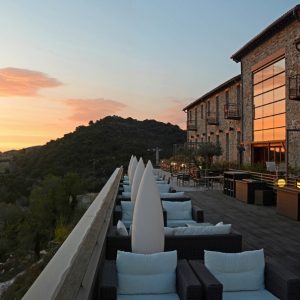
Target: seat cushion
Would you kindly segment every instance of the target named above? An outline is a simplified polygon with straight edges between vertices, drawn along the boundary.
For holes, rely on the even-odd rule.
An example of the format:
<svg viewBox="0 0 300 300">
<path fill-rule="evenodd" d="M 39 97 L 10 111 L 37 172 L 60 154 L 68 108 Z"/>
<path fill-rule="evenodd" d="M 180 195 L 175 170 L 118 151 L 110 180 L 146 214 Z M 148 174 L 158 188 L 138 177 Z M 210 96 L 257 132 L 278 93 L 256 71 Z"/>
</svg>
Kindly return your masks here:
<svg viewBox="0 0 300 300">
<path fill-rule="evenodd" d="M 184 227 L 188 224 L 193 224 L 197 222 L 195 221 L 191 219 L 191 220 L 184 219 L 182 220 L 167 220 L 167 226 L 170 227 Z"/>
<path fill-rule="evenodd" d="M 208 235 L 225 234 L 229 234 L 231 231 L 231 224 L 228 224 L 220 226 L 211 225 L 203 226 L 193 226 L 190 223 L 188 227 L 180 227 L 174 228 L 174 235 Z"/>
<path fill-rule="evenodd" d="M 223 295 L 223 300 L 274 300 L 278 299 L 279 300 L 280 299 L 276 297 L 268 291 L 264 289 L 262 290 L 252 291 L 248 291 L 228 292 L 224 292 Z"/>
<path fill-rule="evenodd" d="M 123 221 L 130 221 L 132 222 L 133 215 L 134 203 L 130 201 L 121 201 L 122 219 L 122 220 L 125 225 L 125 222 Z"/>
<path fill-rule="evenodd" d="M 263 249 L 259 250 L 247 251 L 239 253 L 224 253 L 204 250 L 204 261 L 205 265 L 211 272 L 223 285 L 223 292 L 232 291 L 239 291 L 260 290 L 264 289 L 264 265 L 265 267 L 264 253 Z M 216 226 L 218 229 L 220 226 Z"/>
<path fill-rule="evenodd" d="M 181 220 L 183 219 L 192 220 L 192 205 L 191 200 L 187 201 L 178 202 L 174 201 L 162 201 L 162 205 L 165 211 L 166 210 L 167 212 L 167 219 L 170 220 Z"/>
<path fill-rule="evenodd" d="M 175 251 L 155 253 L 153 254 L 138 254 L 129 252 L 119 251 L 118 250 L 116 263 L 118 274 L 118 294 L 132 295 L 149 294 L 161 294 L 176 293 L 176 278 L 177 256 L 177 252 Z"/>
<path fill-rule="evenodd" d="M 177 294 L 173 293 L 168 293 L 170 294 L 162 294 L 136 295 L 118 295 L 117 298 L 119 300 L 153 300 L 151 299 L 158 300 L 180 300 L 180 299 Z"/>
</svg>

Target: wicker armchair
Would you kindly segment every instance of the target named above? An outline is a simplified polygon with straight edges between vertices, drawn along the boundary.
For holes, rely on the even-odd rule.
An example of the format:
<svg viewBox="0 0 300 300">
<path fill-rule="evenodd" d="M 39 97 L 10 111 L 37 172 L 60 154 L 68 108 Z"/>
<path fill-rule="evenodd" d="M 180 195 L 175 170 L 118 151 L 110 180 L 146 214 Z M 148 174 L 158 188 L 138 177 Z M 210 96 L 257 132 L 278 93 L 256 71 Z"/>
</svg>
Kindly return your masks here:
<svg viewBox="0 0 300 300">
<path fill-rule="evenodd" d="M 265 268 L 265 288 L 272 294 L 282 300 L 298 300 L 300 293 L 300 279 L 295 275 L 281 266 L 272 259 L 266 257 Z M 198 260 L 191 260 L 189 262 L 192 268 L 199 279 L 202 285 L 203 293 L 203 299 L 212 300 L 222 300 L 222 292 L 223 288 L 222 285 L 212 274 L 205 266 L 202 261 Z"/>
<path fill-rule="evenodd" d="M 177 264 L 176 275 L 176 288 L 178 296 L 182 300 L 202 300 L 202 287 L 199 281 L 193 272 L 186 260 L 179 260 Z M 112 260 L 106 260 L 104 264 L 103 271 L 101 275 L 100 288 L 100 300 L 117 300 L 117 289 L 118 285 L 117 274 L 116 261 Z M 153 299 L 155 299 L 155 295 L 153 295 Z"/>
</svg>

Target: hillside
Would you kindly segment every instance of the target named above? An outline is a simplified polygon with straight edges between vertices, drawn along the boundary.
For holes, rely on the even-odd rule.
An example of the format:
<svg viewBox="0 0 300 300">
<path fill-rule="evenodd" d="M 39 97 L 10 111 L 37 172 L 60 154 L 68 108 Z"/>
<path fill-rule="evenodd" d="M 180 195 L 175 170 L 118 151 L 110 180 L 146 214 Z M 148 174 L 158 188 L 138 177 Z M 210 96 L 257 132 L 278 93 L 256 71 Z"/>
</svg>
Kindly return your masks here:
<svg viewBox="0 0 300 300">
<path fill-rule="evenodd" d="M 19 151 L 16 160 L 16 166 L 18 171 L 31 178 L 41 178 L 47 174 L 62 175 L 68 172 L 76 172 L 82 176 L 105 177 L 109 176 L 116 167 L 122 165 L 127 166 L 131 154 L 154 161 L 155 157 L 154 152 L 146 150 L 157 147 L 161 148 L 160 158 L 168 157 L 172 155 L 172 150 L 173 144 L 184 142 L 186 137 L 185 131 L 176 126 L 152 120 L 139 121 L 131 118 L 124 119 L 116 116 L 109 116 L 95 122 L 90 122 L 89 126 L 78 126 L 74 132 L 67 134 L 62 138 L 49 142 L 43 146 L 30 149 L 30 151 Z"/>
</svg>

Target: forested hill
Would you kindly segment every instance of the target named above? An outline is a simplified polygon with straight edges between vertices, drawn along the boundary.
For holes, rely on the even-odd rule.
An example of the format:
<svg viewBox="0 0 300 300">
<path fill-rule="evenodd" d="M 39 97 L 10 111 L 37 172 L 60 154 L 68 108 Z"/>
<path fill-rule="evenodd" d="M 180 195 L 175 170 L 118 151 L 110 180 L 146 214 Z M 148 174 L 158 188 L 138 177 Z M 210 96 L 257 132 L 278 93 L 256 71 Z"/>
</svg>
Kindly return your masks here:
<svg viewBox="0 0 300 300">
<path fill-rule="evenodd" d="M 173 144 L 185 142 L 186 136 L 185 132 L 177 126 L 151 120 L 140 121 L 130 118 L 125 119 L 117 116 L 109 116 L 95 122 L 90 122 L 88 126 L 78 126 L 74 132 L 67 134 L 62 138 L 47 143 L 46 145 L 18 152 L 16 163 L 17 170 L 29 177 L 34 178 L 41 178 L 48 174 L 62 175 L 68 172 L 76 172 L 82 176 L 89 176 L 101 178 L 109 176 L 116 167 L 122 165 L 126 166 L 130 158 L 131 154 L 154 161 L 155 157 L 155 153 L 147 150 L 157 147 L 161 148 L 160 158 L 168 157 L 172 155 L 172 150 Z"/>
</svg>

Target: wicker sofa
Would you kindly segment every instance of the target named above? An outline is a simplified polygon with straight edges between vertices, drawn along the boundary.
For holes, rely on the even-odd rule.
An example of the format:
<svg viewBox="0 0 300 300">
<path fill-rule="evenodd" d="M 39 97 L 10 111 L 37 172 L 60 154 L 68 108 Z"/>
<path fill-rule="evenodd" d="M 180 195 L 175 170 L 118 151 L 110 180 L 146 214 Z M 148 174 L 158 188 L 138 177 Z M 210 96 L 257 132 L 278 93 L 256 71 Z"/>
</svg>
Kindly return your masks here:
<svg viewBox="0 0 300 300">
<path fill-rule="evenodd" d="M 236 232 L 233 232 L 229 234 L 205 235 L 189 235 L 165 236 L 165 251 L 177 250 L 178 255 L 178 259 L 203 259 L 204 255 L 204 250 L 209 250 L 225 252 L 240 252 L 242 249 L 242 235 Z M 106 259 L 115 259 L 117 254 L 117 250 L 131 251 L 131 236 L 122 236 L 118 235 L 116 227 L 112 226 L 109 231 L 106 238 Z"/>
</svg>

